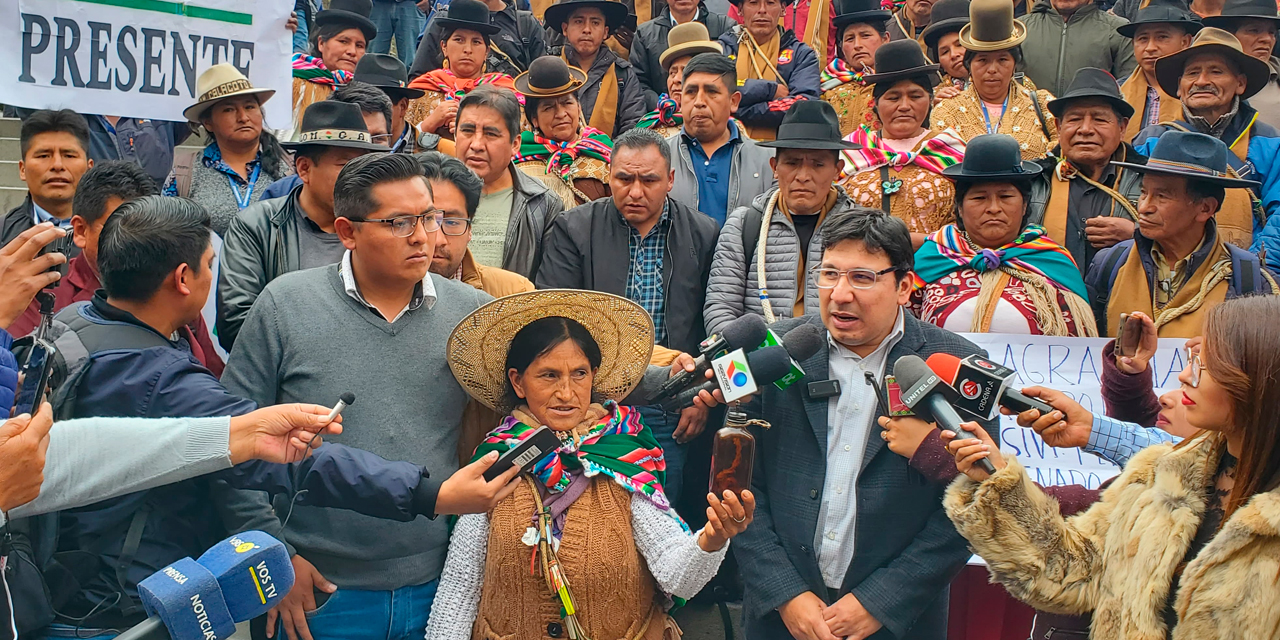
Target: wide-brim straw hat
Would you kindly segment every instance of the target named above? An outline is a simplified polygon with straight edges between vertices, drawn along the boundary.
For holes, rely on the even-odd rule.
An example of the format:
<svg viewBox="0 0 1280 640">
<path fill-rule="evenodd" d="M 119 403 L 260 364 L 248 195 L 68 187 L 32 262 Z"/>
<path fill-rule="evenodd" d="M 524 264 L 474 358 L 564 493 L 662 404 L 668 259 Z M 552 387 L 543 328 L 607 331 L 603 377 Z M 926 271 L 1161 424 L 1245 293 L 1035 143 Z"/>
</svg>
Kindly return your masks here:
<svg viewBox="0 0 1280 640">
<path fill-rule="evenodd" d="M 447 341 L 446 356 L 455 378 L 469 395 L 486 406 L 501 413 L 513 409 L 507 394 L 508 378 L 505 364 L 512 340 L 519 331 L 534 321 L 549 317 L 563 317 L 576 321 L 584 327 L 600 347 L 601 362 L 593 380 L 593 393 L 603 400 L 621 400 L 635 388 L 646 372 L 654 346 L 654 325 L 648 313 L 633 301 L 613 294 L 573 289 L 545 289 L 510 295 L 487 303 L 464 318 L 454 328 Z"/>
<path fill-rule="evenodd" d="M 1268 64 L 1243 52 L 1240 42 L 1229 32 L 1213 27 L 1205 27 L 1198 34 L 1187 49 L 1156 59 L 1156 76 L 1161 89 L 1171 96 L 1179 97 L 1180 81 L 1188 60 L 1195 55 L 1209 53 L 1220 53 L 1235 64 L 1247 78 L 1246 90 L 1239 98 L 1246 99 L 1258 93 L 1268 84 L 1270 77 L 1270 68 Z"/>
<path fill-rule="evenodd" d="M 709 33 L 705 25 L 695 21 L 679 24 L 672 28 L 668 35 L 668 48 L 659 56 L 659 62 L 664 71 L 668 71 L 675 60 L 687 56 L 691 56 L 703 53 L 712 53 L 723 54 L 723 47 L 719 42 L 711 40 Z"/>
<path fill-rule="evenodd" d="M 570 66 L 561 57 L 548 55 L 535 59 L 530 65 L 528 70 L 517 76 L 513 81 L 518 92 L 528 98 L 553 98 L 577 92 L 586 82 L 587 74 L 580 69 Z"/>
<path fill-rule="evenodd" d="M 1008 0 L 973 0 L 970 4 L 970 23 L 960 28 L 959 35 L 959 43 L 968 51 L 986 52 L 1006 50 L 1019 45 L 1026 40 L 1027 34 L 1026 26 L 1014 16 L 1013 4 Z"/>
<path fill-rule="evenodd" d="M 198 124 L 209 107 L 226 98 L 245 95 L 256 95 L 260 104 L 264 103 L 276 93 L 274 89 L 254 88 L 246 77 L 230 63 L 221 63 L 209 67 L 198 76 L 196 84 L 198 97 L 196 103 L 184 110 L 183 115 L 190 122 Z"/>
</svg>

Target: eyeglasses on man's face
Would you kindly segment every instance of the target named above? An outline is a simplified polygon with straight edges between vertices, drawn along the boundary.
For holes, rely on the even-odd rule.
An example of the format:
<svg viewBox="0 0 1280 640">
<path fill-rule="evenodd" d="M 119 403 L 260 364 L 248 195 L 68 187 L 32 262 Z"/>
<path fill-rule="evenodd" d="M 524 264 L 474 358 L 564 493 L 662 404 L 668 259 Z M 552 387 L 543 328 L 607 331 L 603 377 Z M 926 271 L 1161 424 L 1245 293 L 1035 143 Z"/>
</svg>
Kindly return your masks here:
<svg viewBox="0 0 1280 640">
<path fill-rule="evenodd" d="M 400 216 L 384 219 L 351 220 L 352 222 L 367 223 L 389 224 L 393 237 L 408 237 L 414 234 L 420 220 L 425 233 L 431 234 L 442 228 L 443 214 L 438 210 L 432 209 L 421 214 L 415 215 Z"/>
<path fill-rule="evenodd" d="M 834 289 L 843 277 L 852 288 L 864 290 L 872 288 L 881 276 L 896 271 L 897 267 L 891 267 L 878 271 L 866 268 L 858 268 L 843 270 L 826 267 L 814 267 L 811 272 L 815 278 L 816 286 L 821 289 Z"/>
</svg>

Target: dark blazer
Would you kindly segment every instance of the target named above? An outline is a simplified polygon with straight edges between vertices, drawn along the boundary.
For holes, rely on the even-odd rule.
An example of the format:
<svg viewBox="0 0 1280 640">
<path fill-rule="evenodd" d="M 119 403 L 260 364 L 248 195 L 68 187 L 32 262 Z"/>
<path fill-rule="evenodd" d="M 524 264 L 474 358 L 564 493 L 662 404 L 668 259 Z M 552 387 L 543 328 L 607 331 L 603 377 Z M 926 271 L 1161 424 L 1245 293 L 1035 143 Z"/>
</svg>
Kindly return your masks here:
<svg viewBox="0 0 1280 640">
<path fill-rule="evenodd" d="M 638 27 L 630 52 L 630 61 L 636 75 L 641 82 L 647 108 L 651 110 L 655 108 L 659 95 L 667 93 L 667 74 L 660 63 L 660 57 L 668 49 L 668 35 L 673 26 L 671 14 L 669 8 L 663 10 L 660 15 Z M 699 6 L 696 21 L 704 24 L 707 28 L 711 40 L 715 40 L 737 23 L 725 14 L 712 13 L 703 1 Z"/>
<path fill-rule="evenodd" d="M 754 523 L 731 543 L 745 584 L 743 609 L 746 640 L 772 640 L 791 637 L 775 609 L 808 590 L 830 603 L 813 544 L 822 498 L 827 460 L 828 399 L 809 400 L 805 393 L 807 382 L 828 380 L 828 341 L 819 352 L 802 364 L 806 378 L 782 391 L 768 384 L 761 398 L 763 418 L 773 425 L 767 430 L 751 427 L 758 441 L 752 489 L 757 500 Z M 878 640 L 900 639 L 945 640 L 949 584 L 970 556 L 967 544 L 955 529 L 940 504 L 946 486 L 936 485 L 908 466 L 908 460 L 888 450 L 873 423 L 857 481 L 856 551 L 838 594 L 852 593 L 884 627 L 870 638 Z M 888 354 L 886 374 L 898 358 L 912 353 L 924 358 L 938 351 L 963 356 L 985 352 L 967 340 L 904 312 L 904 335 Z M 812 316 L 777 321 L 771 328 L 779 335 L 802 323 L 821 324 L 820 317 Z M 865 384 L 865 380 L 840 380 L 841 385 Z M 987 431 L 998 438 L 998 430 L 987 424 Z"/>
<path fill-rule="evenodd" d="M 625 296 L 630 270 L 628 234 L 631 228 L 617 208 L 612 198 L 601 198 L 568 211 L 556 218 L 544 237 L 542 260 L 534 280 L 538 288 L 571 288 L 591 290 Z M 719 232 L 718 224 L 709 216 L 668 198 L 671 226 L 663 259 L 663 289 L 665 294 L 667 336 L 662 346 L 696 354 L 698 345 L 705 337 L 703 310 L 711 261 Z"/>
</svg>

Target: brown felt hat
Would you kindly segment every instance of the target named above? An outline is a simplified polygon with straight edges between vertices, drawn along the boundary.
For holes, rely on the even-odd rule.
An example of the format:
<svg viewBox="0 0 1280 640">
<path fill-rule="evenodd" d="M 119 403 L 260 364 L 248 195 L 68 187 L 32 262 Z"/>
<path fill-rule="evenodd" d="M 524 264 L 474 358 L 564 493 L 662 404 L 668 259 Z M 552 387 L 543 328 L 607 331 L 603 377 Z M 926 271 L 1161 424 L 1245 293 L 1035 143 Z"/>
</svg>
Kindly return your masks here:
<svg viewBox="0 0 1280 640">
<path fill-rule="evenodd" d="M 711 39 L 705 25 L 695 21 L 673 26 L 668 35 L 668 48 L 660 56 L 659 60 L 661 67 L 665 70 L 669 70 L 673 62 L 681 57 L 697 55 L 703 53 L 712 53 L 723 54 L 723 48 L 721 44 Z"/>
<path fill-rule="evenodd" d="M 1199 54 L 1216 53 L 1223 55 L 1245 75 L 1247 82 L 1245 92 L 1239 98 L 1246 99 L 1256 94 L 1266 86 L 1270 77 L 1270 69 L 1268 64 L 1243 52 L 1242 46 L 1235 36 L 1224 30 L 1212 27 L 1205 27 L 1195 37 L 1191 45 L 1187 49 L 1159 58 L 1156 62 L 1156 76 L 1161 89 L 1171 96 L 1179 96 L 1180 80 L 1187 62 L 1194 56 Z"/>
<path fill-rule="evenodd" d="M 959 34 L 959 42 L 966 50 L 985 52 L 1007 50 L 1026 41 L 1027 33 L 1025 25 L 1014 17 L 1013 3 L 1008 0 L 974 0 L 969 4 L 970 23 L 961 27 Z"/>
<path fill-rule="evenodd" d="M 551 98 L 574 93 L 586 83 L 586 73 L 575 67 L 571 67 L 561 57 L 548 55 L 537 58 L 530 65 L 528 70 L 515 78 L 514 83 L 517 91 L 527 97 L 538 98 Z"/>
</svg>

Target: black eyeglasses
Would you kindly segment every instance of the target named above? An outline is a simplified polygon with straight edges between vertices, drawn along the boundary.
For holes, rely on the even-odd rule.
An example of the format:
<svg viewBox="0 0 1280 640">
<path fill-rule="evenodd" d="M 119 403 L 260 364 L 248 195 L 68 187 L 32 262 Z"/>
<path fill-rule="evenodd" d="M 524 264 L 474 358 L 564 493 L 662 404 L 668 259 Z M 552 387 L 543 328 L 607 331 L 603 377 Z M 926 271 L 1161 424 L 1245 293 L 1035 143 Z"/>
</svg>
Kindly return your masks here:
<svg viewBox="0 0 1280 640">
<path fill-rule="evenodd" d="M 442 216 L 437 216 L 441 231 L 448 236 L 460 236 L 466 233 L 471 224 L 471 220 L 464 218 L 445 218 Z"/>
<path fill-rule="evenodd" d="M 442 213 L 438 210 L 433 209 L 418 215 L 401 216 L 385 219 L 350 220 L 354 222 L 363 223 L 377 223 L 390 225 L 393 237 L 407 237 L 412 236 L 420 220 L 426 233 L 433 233 L 441 229 Z"/>
</svg>

